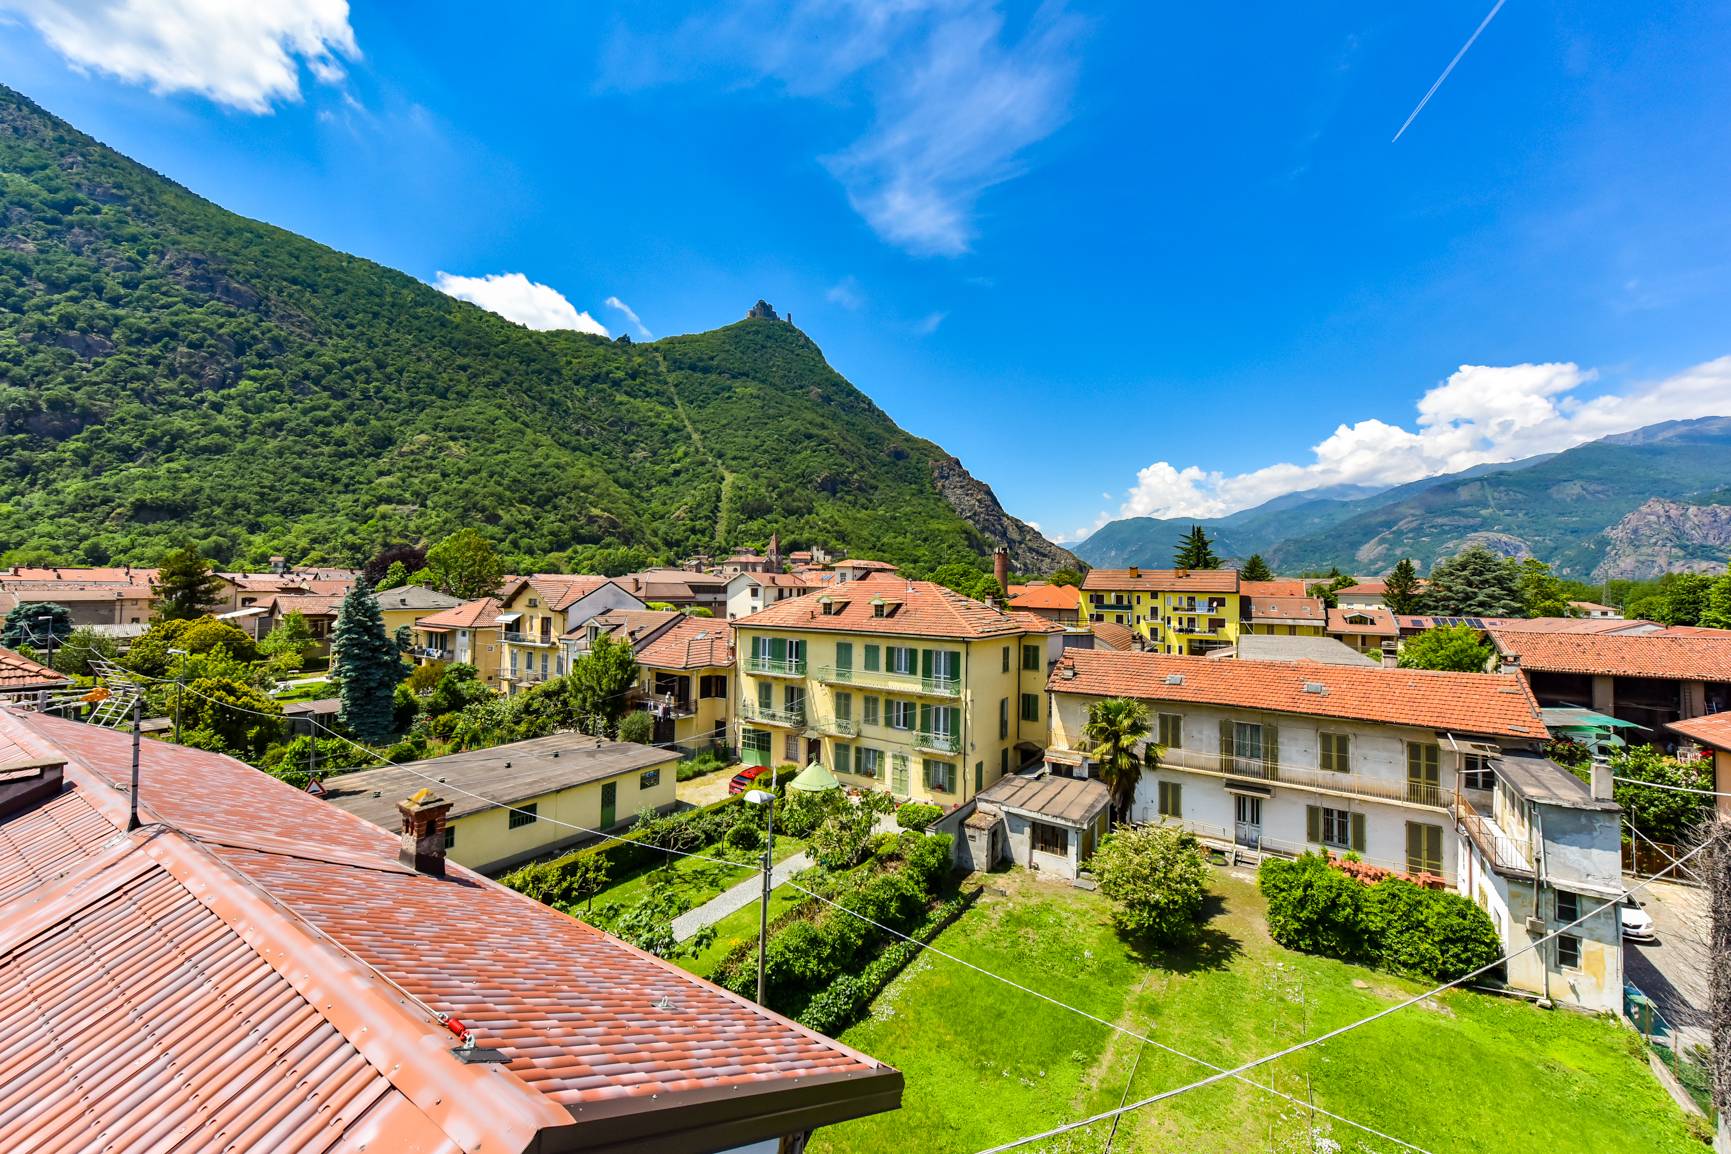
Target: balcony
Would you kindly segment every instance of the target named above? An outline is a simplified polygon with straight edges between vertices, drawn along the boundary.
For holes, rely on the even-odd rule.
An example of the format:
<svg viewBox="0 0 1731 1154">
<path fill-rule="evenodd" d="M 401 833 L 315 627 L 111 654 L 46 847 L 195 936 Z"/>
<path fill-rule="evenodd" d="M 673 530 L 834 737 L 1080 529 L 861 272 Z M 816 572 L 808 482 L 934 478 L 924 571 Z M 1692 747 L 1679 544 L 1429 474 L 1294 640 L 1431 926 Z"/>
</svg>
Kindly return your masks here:
<svg viewBox="0 0 1731 1154">
<path fill-rule="evenodd" d="M 657 694 L 637 690 L 627 699 L 631 707 L 663 717 L 678 718 L 687 718 L 695 715 L 696 711 L 694 704 L 690 699 L 683 699 L 670 694 Z"/>
<path fill-rule="evenodd" d="M 961 693 L 961 682 L 959 677 L 924 677 L 916 673 L 899 673 L 824 666 L 818 668 L 816 675 L 819 680 L 827 684 L 876 689 L 922 696 L 957 698 Z"/>
<path fill-rule="evenodd" d="M 407 652 L 414 657 L 429 660 L 448 662 L 454 659 L 452 650 L 425 646 L 411 646 Z"/>
<path fill-rule="evenodd" d="M 859 723 L 851 718 L 829 718 L 827 719 L 814 719 L 811 727 L 820 732 L 840 736 L 857 737 L 859 733 Z"/>
<path fill-rule="evenodd" d="M 802 678 L 806 676 L 806 662 L 804 658 L 791 658 L 779 659 L 767 657 L 751 656 L 746 658 L 745 665 L 746 672 L 759 675 Z"/>
<path fill-rule="evenodd" d="M 1111 602 L 1095 603 L 1091 602 L 1088 607 L 1090 613 L 1134 613 L 1134 604 L 1129 602 Z"/>
<path fill-rule="evenodd" d="M 555 643 L 555 638 L 550 634 L 523 633 L 512 631 L 503 631 L 502 638 L 505 643 L 516 645 L 542 647 L 552 647 Z"/>
<path fill-rule="evenodd" d="M 915 732 L 913 743 L 916 749 L 923 751 L 951 754 L 958 754 L 961 749 L 960 734 L 920 730 Z"/>
<path fill-rule="evenodd" d="M 1492 816 L 1476 808 L 1470 801 L 1463 797 L 1452 809 L 1459 829 L 1486 859 L 1494 870 L 1501 874 L 1532 877 L 1535 869 L 1522 844 L 1502 829 Z"/>
<path fill-rule="evenodd" d="M 1218 775 L 1225 778 L 1254 780 L 1353 797 L 1439 808 L 1448 806 L 1454 798 L 1438 785 L 1322 770 L 1318 768 L 1271 764 L 1261 759 L 1234 757 L 1223 758 L 1218 754 L 1170 748 L 1160 760 L 1164 766 Z"/>
<path fill-rule="evenodd" d="M 743 720 L 759 723 L 795 728 L 803 728 L 806 724 L 806 712 L 802 705 L 790 709 L 784 708 L 765 707 L 748 703 L 742 707 L 741 714 Z"/>
</svg>

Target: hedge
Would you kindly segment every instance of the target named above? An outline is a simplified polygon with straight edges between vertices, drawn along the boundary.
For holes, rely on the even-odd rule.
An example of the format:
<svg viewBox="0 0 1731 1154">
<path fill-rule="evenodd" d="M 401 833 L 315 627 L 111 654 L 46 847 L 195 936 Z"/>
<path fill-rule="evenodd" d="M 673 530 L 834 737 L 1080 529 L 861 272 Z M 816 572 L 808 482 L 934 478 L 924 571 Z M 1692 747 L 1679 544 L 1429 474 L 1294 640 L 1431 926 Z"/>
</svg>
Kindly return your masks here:
<svg viewBox="0 0 1731 1154">
<path fill-rule="evenodd" d="M 824 1034 L 834 1035 L 860 1019 L 876 997 L 916 957 L 922 946 L 951 924 L 976 901 L 982 889 L 978 887 L 963 891 L 937 907 L 925 921 L 905 939 L 898 939 L 884 950 L 858 974 L 843 974 L 814 996 L 798 1019 L 801 1024 Z"/>
<path fill-rule="evenodd" d="M 923 831 L 944 815 L 944 811 L 940 806 L 913 801 L 908 801 L 900 806 L 896 813 L 897 823 L 900 828 L 910 830 Z"/>
<path fill-rule="evenodd" d="M 707 806 L 666 815 L 638 825 L 628 833 L 578 849 L 548 863 L 557 868 L 577 858 L 600 858 L 606 862 L 608 879 L 616 880 L 645 865 L 662 863 L 670 856 L 659 851 L 668 844 L 670 833 L 676 829 L 685 840 L 698 845 L 711 845 L 721 840 L 736 819 L 732 809 L 741 803 L 743 795 L 731 795 Z"/>
</svg>

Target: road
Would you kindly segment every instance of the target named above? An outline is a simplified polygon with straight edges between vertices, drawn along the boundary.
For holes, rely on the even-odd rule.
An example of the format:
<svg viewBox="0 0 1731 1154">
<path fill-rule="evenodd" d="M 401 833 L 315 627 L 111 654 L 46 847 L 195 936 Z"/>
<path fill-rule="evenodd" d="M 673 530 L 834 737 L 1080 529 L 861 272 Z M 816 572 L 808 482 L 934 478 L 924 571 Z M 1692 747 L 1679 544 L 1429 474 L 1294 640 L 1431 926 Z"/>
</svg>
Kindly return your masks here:
<svg viewBox="0 0 1731 1154">
<path fill-rule="evenodd" d="M 1652 1000 L 1660 1012 L 1675 1028 L 1685 1051 L 1694 1044 L 1708 1045 L 1708 896 L 1703 889 L 1659 881 L 1651 882 L 1638 898 L 1654 920 L 1659 941 L 1645 944 L 1625 941 L 1625 977 Z"/>
</svg>

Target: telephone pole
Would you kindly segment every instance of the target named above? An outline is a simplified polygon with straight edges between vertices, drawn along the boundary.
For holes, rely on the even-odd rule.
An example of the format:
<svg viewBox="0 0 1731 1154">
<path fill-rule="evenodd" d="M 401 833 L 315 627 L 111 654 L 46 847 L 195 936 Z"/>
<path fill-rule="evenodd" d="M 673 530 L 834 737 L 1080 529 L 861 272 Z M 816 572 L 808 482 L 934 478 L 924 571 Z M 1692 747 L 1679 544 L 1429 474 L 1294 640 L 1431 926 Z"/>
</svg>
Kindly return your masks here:
<svg viewBox="0 0 1731 1154">
<path fill-rule="evenodd" d="M 1710 899 L 1709 956 L 1710 960 L 1709 1021 L 1711 1036 L 1711 1095 L 1718 1117 L 1714 1146 L 1715 1154 L 1731 1154 L 1731 820 L 1719 818 L 1707 825 L 1706 868 Z"/>
</svg>

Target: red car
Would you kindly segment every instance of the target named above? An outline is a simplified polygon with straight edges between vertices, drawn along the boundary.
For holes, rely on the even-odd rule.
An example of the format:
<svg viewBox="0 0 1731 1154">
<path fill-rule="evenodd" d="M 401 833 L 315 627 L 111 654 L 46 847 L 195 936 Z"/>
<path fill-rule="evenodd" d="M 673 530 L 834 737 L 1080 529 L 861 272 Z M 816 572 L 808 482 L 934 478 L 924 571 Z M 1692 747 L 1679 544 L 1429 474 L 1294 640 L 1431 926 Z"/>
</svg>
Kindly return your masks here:
<svg viewBox="0 0 1731 1154">
<path fill-rule="evenodd" d="M 734 776 L 729 782 L 728 791 L 730 795 L 736 795 L 750 788 L 758 777 L 769 772 L 769 766 L 752 766 L 746 768 Z"/>
</svg>

